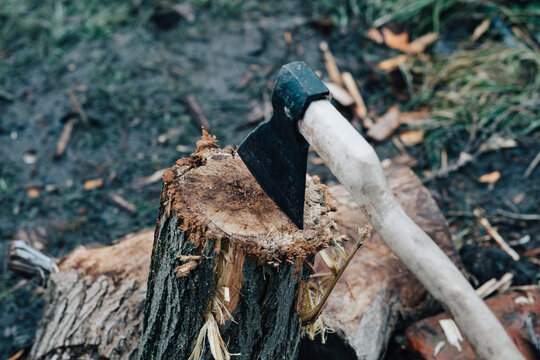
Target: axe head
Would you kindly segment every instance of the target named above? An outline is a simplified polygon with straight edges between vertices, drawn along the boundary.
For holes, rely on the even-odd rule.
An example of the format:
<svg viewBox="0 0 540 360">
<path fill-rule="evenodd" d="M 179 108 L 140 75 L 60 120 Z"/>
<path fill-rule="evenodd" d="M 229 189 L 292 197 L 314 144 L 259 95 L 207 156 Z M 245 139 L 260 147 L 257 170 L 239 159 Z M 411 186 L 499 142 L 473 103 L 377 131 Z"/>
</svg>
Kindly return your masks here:
<svg viewBox="0 0 540 360">
<path fill-rule="evenodd" d="M 308 150 L 309 145 L 297 129 L 297 121 L 302 118 L 310 103 L 314 101 L 328 98 L 330 92 L 323 83 L 311 69 L 304 62 L 294 62 L 283 66 L 278 75 L 272 95 L 273 114 L 270 120 L 261 124 L 247 136 L 238 149 L 238 153 L 254 177 L 265 191 L 285 214 L 301 229 L 303 228 L 306 171 Z"/>
</svg>

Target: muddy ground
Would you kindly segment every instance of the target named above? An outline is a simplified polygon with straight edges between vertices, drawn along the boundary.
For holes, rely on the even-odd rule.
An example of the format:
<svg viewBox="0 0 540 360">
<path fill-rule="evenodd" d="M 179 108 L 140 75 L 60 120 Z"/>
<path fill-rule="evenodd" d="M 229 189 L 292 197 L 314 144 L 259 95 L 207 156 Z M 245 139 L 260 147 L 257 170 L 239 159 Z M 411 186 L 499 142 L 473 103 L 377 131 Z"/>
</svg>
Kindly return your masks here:
<svg viewBox="0 0 540 360">
<path fill-rule="evenodd" d="M 312 8 L 302 2 L 287 1 L 240 9 L 232 7 L 218 11 L 204 11 L 194 6 L 178 14 L 168 7 L 162 8 L 136 2 L 128 6 L 126 19 L 110 25 L 97 25 L 80 36 L 70 34 L 51 45 L 42 43 L 38 34 L 25 39 L 14 39 L 0 48 L 0 63 L 4 70 L 0 84 L 0 251 L 4 254 L 11 239 L 28 238 L 45 252 L 59 258 L 80 245 L 90 246 L 107 244 L 121 236 L 155 224 L 161 182 L 138 187 L 137 181 L 173 164 L 179 158 L 192 152 L 201 129 L 182 100 L 186 94 L 193 94 L 221 146 L 236 146 L 257 124 L 249 121 L 271 94 L 272 83 L 281 64 L 301 59 L 314 69 L 326 73 L 318 45 L 323 40 L 328 41 L 341 69 L 353 72 L 372 112 L 381 116 L 393 103 L 406 104 L 407 100 L 389 90 L 403 85 L 392 76 L 374 69 L 374 64 L 388 56 L 384 49 L 373 50 L 373 45 L 356 31 L 343 32 L 314 21 Z M 513 219 L 504 213 L 539 213 L 539 169 L 524 180 L 523 174 L 540 149 L 538 138 L 531 135 L 519 139 L 517 147 L 484 154 L 467 166 L 445 178 L 425 182 L 447 217 L 459 246 L 468 244 L 463 250 L 464 259 L 474 257 L 490 240 L 472 216 L 473 206 L 481 206 L 504 238 L 511 242 L 529 235 L 531 239 L 523 245 L 514 242 L 516 250 L 524 251 L 538 248 L 538 221 Z M 11 274 L 2 263 L 0 285 L 0 357 L 5 358 L 29 346 L 43 306 L 42 289 L 36 280 L 24 280 Z M 493 266 L 475 270 L 473 259 L 468 266 L 479 284 L 489 277 L 502 275 L 514 265 L 501 266 L 506 255 L 497 252 Z M 54 156 L 57 143 L 66 122 L 77 119 L 65 152 L 59 157 Z M 528 261 L 518 266 L 519 283 L 528 284 L 536 282 L 538 267 Z M 421 146 L 408 149 L 418 161 L 414 170 L 422 177 L 430 165 Z M 503 175 L 492 189 L 476 181 L 479 176 L 498 169 Z M 391 142 L 375 144 L 381 158 L 390 158 L 400 153 Z M 136 207 L 136 213 L 127 211 L 110 201 L 110 194 L 118 195 Z M 324 181 L 334 180 L 324 165 L 309 164 L 309 171 L 320 175 Z M 89 120 L 83 124 L 68 94 L 72 90 Z M 84 190 L 85 180 L 103 179 L 103 185 L 91 190 Z M 292 44 L 286 43 L 283 36 L 287 30 L 292 34 Z M 82 21 L 75 16 L 68 21 Z"/>
</svg>

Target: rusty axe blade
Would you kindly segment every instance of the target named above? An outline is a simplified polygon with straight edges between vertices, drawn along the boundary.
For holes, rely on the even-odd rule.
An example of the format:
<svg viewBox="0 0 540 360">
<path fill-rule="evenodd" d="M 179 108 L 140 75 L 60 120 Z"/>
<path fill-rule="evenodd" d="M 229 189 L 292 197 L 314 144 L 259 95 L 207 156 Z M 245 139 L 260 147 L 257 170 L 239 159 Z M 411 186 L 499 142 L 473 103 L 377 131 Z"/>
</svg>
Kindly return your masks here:
<svg viewBox="0 0 540 360">
<path fill-rule="evenodd" d="M 260 125 L 248 135 L 238 148 L 238 153 L 254 177 L 265 191 L 285 214 L 302 230 L 303 222 L 307 157 L 309 145 L 297 129 L 297 121 L 302 118 L 310 103 L 314 101 L 328 98 L 330 92 L 313 71 L 304 62 L 293 62 L 282 67 L 278 75 L 272 95 L 273 114 L 270 120 Z"/>
</svg>

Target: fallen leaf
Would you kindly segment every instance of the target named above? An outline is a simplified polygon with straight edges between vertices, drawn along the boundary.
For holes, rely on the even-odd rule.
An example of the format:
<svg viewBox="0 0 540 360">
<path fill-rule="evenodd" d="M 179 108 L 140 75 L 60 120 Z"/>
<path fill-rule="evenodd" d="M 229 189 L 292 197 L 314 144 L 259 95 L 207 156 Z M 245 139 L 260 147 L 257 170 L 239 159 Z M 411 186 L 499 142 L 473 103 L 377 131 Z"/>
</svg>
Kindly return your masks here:
<svg viewBox="0 0 540 360">
<path fill-rule="evenodd" d="M 393 133 L 400 125 L 399 118 L 400 111 L 397 106 L 392 106 L 369 130 L 367 133 L 368 136 L 374 140 L 379 141 L 383 141 L 389 138 Z"/>
<path fill-rule="evenodd" d="M 28 198 L 38 198 L 40 196 L 40 192 L 39 189 L 35 188 L 30 188 L 28 189 L 27 190 L 27 194 Z"/>
<path fill-rule="evenodd" d="M 388 72 L 392 71 L 400 65 L 405 64 L 407 60 L 407 56 L 405 55 L 399 55 L 382 61 L 378 63 L 377 67 L 382 70 L 384 70 Z"/>
<path fill-rule="evenodd" d="M 382 44 L 384 41 L 384 39 L 379 30 L 375 28 L 370 28 L 367 34 L 367 37 L 378 44 Z"/>
<path fill-rule="evenodd" d="M 402 143 L 407 146 L 413 146 L 422 143 L 424 139 L 424 132 L 421 130 L 408 130 L 410 131 L 406 131 L 399 135 L 399 137 Z"/>
<path fill-rule="evenodd" d="M 84 186 L 84 190 L 88 190 L 87 191 L 95 189 L 101 187 L 103 184 L 103 179 L 101 178 L 96 178 L 98 179 L 94 179 L 85 181 Z"/>
<path fill-rule="evenodd" d="M 410 54 L 418 54 L 424 52 L 425 48 L 437 40 L 439 36 L 437 33 L 429 33 L 427 34 L 422 36 L 416 39 L 412 42 L 408 44 L 405 50 L 405 52 L 409 53 Z"/>
<path fill-rule="evenodd" d="M 490 173 L 488 173 L 483 175 L 478 178 L 478 181 L 482 183 L 489 183 L 491 184 L 496 182 L 500 179 L 501 175 L 499 171 L 494 171 Z"/>
<path fill-rule="evenodd" d="M 474 42 L 475 41 L 477 40 L 488 30 L 491 23 L 491 19 L 484 19 L 475 29 L 473 33 L 470 38 L 470 40 Z"/>
<path fill-rule="evenodd" d="M 418 111 L 406 112 L 404 112 L 400 113 L 400 123 L 402 124 L 413 125 L 422 125 L 426 123 L 429 119 L 428 109 L 427 107 Z"/>
<path fill-rule="evenodd" d="M 503 148 L 512 148 L 518 145 L 514 139 L 510 138 L 504 138 L 497 134 L 493 134 L 485 143 L 482 143 L 478 151 L 483 152 L 495 150 Z"/>
<path fill-rule="evenodd" d="M 387 28 L 383 28 L 382 33 L 384 37 L 385 44 L 389 47 L 395 49 L 400 50 L 405 52 L 409 43 L 409 35 L 405 32 L 398 34 L 396 34 Z"/>
</svg>

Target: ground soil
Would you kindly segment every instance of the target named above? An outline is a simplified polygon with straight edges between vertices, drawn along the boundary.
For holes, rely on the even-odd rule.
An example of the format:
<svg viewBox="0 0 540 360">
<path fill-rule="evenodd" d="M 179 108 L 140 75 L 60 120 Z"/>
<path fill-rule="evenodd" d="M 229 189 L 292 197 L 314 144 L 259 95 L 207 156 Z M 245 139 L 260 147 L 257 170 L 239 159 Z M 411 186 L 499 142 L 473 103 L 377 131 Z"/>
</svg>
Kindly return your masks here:
<svg viewBox="0 0 540 360">
<path fill-rule="evenodd" d="M 237 13 L 226 17 L 196 13 L 197 22 L 190 24 L 185 18 L 151 17 L 135 27 L 119 27 L 99 40 L 87 40 L 63 44 L 61 57 L 54 67 L 35 59 L 25 66 L 23 79 L 9 89 L 9 96 L 0 96 L 0 249 L 4 254 L 9 240 L 28 234 L 44 252 L 59 258 L 80 245 L 110 244 L 112 240 L 155 224 L 162 182 L 156 182 L 141 188 L 134 186 L 137 179 L 173 165 L 177 159 L 194 151 L 200 128 L 181 99 L 184 94 L 193 94 L 222 147 L 238 145 L 256 124 L 248 121 L 251 112 L 271 94 L 272 83 L 281 64 L 301 59 L 314 69 L 325 72 L 318 46 L 321 40 L 328 41 L 340 67 L 353 73 L 366 95 L 381 93 L 376 103 L 368 105 L 380 115 L 392 97 L 388 89 L 393 78 L 373 71 L 373 54 L 362 51 L 369 40 L 335 30 L 330 32 L 314 23 L 300 2 L 279 2 L 279 8 Z M 521 140 L 516 148 L 481 155 L 477 160 L 447 177 L 426 183 L 448 219 L 459 244 L 472 241 L 479 246 L 492 246 L 491 241 L 471 216 L 474 205 L 482 207 L 503 236 L 511 242 L 529 234 L 532 240 L 515 248 L 523 252 L 538 247 L 539 222 L 512 219 L 499 214 L 498 208 L 515 213 L 539 213 L 539 168 L 526 180 L 521 176 L 540 149 L 539 142 L 532 138 Z M 17 278 L 7 271 L 0 255 L 0 324 L 0 357 L 5 358 L 30 345 L 43 307 L 42 291 L 37 281 Z M 72 88 L 88 118 L 88 125 L 78 120 L 64 155 L 54 158 L 56 144 L 66 121 L 76 116 L 76 111 L 66 92 Z M 492 189 L 476 181 L 479 176 L 494 170 L 500 170 L 503 176 Z M 109 200 L 109 193 L 118 194 L 137 208 L 136 214 L 118 207 Z M 327 168 L 309 162 L 308 172 L 320 175 L 322 182 L 334 180 Z M 375 146 L 381 158 L 393 157 L 399 153 L 390 142 Z M 412 149 L 412 154 L 419 160 L 415 170 L 421 175 L 429 166 L 421 149 Z M 83 188 L 85 181 L 102 177 L 104 186 L 88 191 Z M 291 31 L 293 44 L 284 42 L 284 31 Z M 527 269 L 527 281 L 536 276 Z"/>
</svg>

